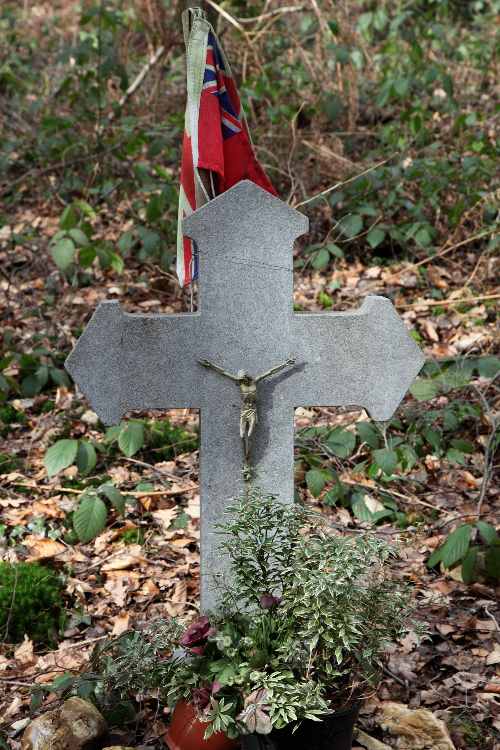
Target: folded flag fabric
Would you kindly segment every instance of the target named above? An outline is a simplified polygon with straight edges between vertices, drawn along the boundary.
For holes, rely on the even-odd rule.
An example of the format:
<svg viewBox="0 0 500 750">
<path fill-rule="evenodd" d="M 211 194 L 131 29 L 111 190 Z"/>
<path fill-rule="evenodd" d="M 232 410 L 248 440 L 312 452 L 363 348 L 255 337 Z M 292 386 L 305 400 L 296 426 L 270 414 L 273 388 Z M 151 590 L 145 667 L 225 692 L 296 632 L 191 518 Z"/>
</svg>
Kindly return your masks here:
<svg viewBox="0 0 500 750">
<path fill-rule="evenodd" d="M 193 242 L 182 234 L 182 220 L 213 197 L 225 191 L 243 179 L 248 179 L 275 195 L 276 191 L 255 156 L 237 89 L 226 57 L 212 27 L 201 9 L 191 9 L 183 14 L 183 22 L 187 53 L 187 101 L 183 142 L 177 240 L 177 275 L 181 286 L 187 286 L 198 277 L 198 262 L 196 249 Z M 202 180 L 199 170 L 206 170 L 210 179 L 210 193 Z"/>
</svg>

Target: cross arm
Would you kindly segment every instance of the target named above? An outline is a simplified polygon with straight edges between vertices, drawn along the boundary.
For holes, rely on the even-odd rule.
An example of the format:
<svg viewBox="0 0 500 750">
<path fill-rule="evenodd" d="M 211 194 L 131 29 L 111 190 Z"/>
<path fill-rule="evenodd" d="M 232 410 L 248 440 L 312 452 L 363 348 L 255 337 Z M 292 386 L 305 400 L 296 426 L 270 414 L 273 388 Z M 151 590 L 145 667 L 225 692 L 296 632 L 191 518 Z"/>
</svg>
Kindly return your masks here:
<svg viewBox="0 0 500 750">
<path fill-rule="evenodd" d="M 200 390 L 203 373 L 198 374 L 199 367 L 196 363 L 192 352 L 196 351 L 199 332 L 199 314 L 163 315 L 140 315 L 123 312 L 118 302 L 111 301 L 100 304 L 64 365 L 104 423 L 115 424 L 127 411 L 134 410 L 197 407 L 193 400 Z"/>
<path fill-rule="evenodd" d="M 295 314 L 293 322 L 294 353 L 298 355 L 298 361 L 306 363 L 301 373 L 290 378 L 291 397 L 296 406 L 362 406 L 377 420 L 389 420 L 425 361 L 422 354 L 389 300 L 379 296 L 372 296 L 367 298 L 359 310 L 336 313 L 313 313 Z"/>
</svg>

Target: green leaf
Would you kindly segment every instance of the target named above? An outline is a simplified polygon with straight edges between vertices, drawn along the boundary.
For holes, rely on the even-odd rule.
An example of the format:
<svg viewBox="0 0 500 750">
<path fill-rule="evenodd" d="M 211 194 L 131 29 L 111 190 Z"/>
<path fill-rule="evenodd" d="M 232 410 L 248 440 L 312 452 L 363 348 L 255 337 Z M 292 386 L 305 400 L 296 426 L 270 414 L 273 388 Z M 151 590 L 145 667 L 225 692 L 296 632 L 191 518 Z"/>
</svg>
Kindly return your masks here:
<svg viewBox="0 0 500 750">
<path fill-rule="evenodd" d="M 122 234 L 118 242 L 118 247 L 121 253 L 125 255 L 131 250 L 135 242 L 135 234 L 133 229 L 131 229 Z"/>
<path fill-rule="evenodd" d="M 325 442 L 325 444 L 333 454 L 341 458 L 346 458 L 350 456 L 354 450 L 356 442 L 356 437 L 354 433 L 339 427 L 332 430 L 329 434 Z"/>
<path fill-rule="evenodd" d="M 69 231 L 69 234 L 74 243 L 79 246 L 83 247 L 88 245 L 90 241 L 86 234 L 82 230 L 78 228 L 74 228 Z"/>
<path fill-rule="evenodd" d="M 355 516 L 360 520 L 364 522 L 373 522 L 373 514 L 366 505 L 364 497 L 357 497 L 359 498 L 352 503 L 352 509 Z"/>
<path fill-rule="evenodd" d="M 474 449 L 474 444 L 469 441 L 462 439 L 451 439 L 451 445 L 458 450 L 464 453 L 473 453 Z"/>
<path fill-rule="evenodd" d="M 91 494 L 82 499 L 77 509 L 73 515 L 73 523 L 74 529 L 80 541 L 85 543 L 90 541 L 100 534 L 105 527 L 107 518 L 107 509 L 105 504 L 96 494 Z"/>
<path fill-rule="evenodd" d="M 420 401 L 426 401 L 435 398 L 439 392 L 439 384 L 432 380 L 420 378 L 410 387 L 410 391 L 414 398 Z"/>
<path fill-rule="evenodd" d="M 427 247 L 431 243 L 432 239 L 429 229 L 423 227 L 416 233 L 414 239 L 417 244 L 423 247 Z"/>
<path fill-rule="evenodd" d="M 330 254 L 326 248 L 321 248 L 315 255 L 312 263 L 312 267 L 316 270 L 324 270 L 328 265 L 330 261 Z"/>
<path fill-rule="evenodd" d="M 384 448 L 373 451 L 373 458 L 376 464 L 385 474 L 390 475 L 393 473 L 397 466 L 398 462 L 398 458 L 397 453 L 393 450 Z"/>
<path fill-rule="evenodd" d="M 50 478 L 62 470 L 73 464 L 76 458 L 78 449 L 78 440 L 64 439 L 58 441 L 47 450 L 44 459 L 44 465 Z"/>
<path fill-rule="evenodd" d="M 59 270 L 64 271 L 68 269 L 70 265 L 74 262 L 76 250 L 75 246 L 72 240 L 68 238 L 65 238 L 58 241 L 51 249 L 51 254 L 53 259 Z"/>
<path fill-rule="evenodd" d="M 466 461 L 465 454 L 461 451 L 454 448 L 449 448 L 446 454 L 446 458 L 452 463 L 461 465 L 465 465 Z"/>
<path fill-rule="evenodd" d="M 478 547 L 471 547 L 468 551 L 464 558 L 462 562 L 462 579 L 464 583 L 469 584 L 474 580 L 474 576 L 476 567 L 478 551 Z"/>
<path fill-rule="evenodd" d="M 486 522 L 482 521 L 477 521 L 476 526 L 483 541 L 488 545 L 492 545 L 496 543 L 499 539 L 498 534 L 494 526 Z"/>
<path fill-rule="evenodd" d="M 326 248 L 330 254 L 340 259 L 344 259 L 344 253 L 342 249 L 338 246 L 336 244 L 330 243 L 326 245 Z"/>
<path fill-rule="evenodd" d="M 120 274 L 123 272 L 125 265 L 123 260 L 119 254 L 112 252 L 110 255 L 110 262 L 111 268 Z"/>
<path fill-rule="evenodd" d="M 49 369 L 47 365 L 41 365 L 36 371 L 36 372 L 24 378 L 21 383 L 21 389 L 24 396 L 28 397 L 32 397 L 40 393 L 43 388 L 47 383 L 49 375 Z"/>
<path fill-rule="evenodd" d="M 306 483 L 309 490 L 314 497 L 318 497 L 321 493 L 325 486 L 326 482 L 324 475 L 322 471 L 317 469 L 310 469 L 306 474 Z"/>
<path fill-rule="evenodd" d="M 144 425 L 140 422 L 127 422 L 121 430 L 118 439 L 118 444 L 120 449 L 127 457 L 131 457 L 143 447 L 144 443 Z"/>
<path fill-rule="evenodd" d="M 440 546 L 432 553 L 427 562 L 427 567 L 432 568 L 436 566 L 441 560 L 442 551 L 444 546 Z"/>
<path fill-rule="evenodd" d="M 464 558 L 468 551 L 471 539 L 472 527 L 468 524 L 463 524 L 453 531 L 446 540 L 442 548 L 441 555 L 441 561 L 446 568 L 451 568 Z"/>
<path fill-rule="evenodd" d="M 358 422 L 356 425 L 356 430 L 361 441 L 366 443 L 370 448 L 375 449 L 379 447 L 381 439 L 380 431 L 370 422 Z"/>
<path fill-rule="evenodd" d="M 482 357 L 477 360 L 476 365 L 478 371 L 481 377 L 491 378 L 495 377 L 500 370 L 500 358 L 493 356 L 487 357 Z"/>
<path fill-rule="evenodd" d="M 351 214 L 344 217 L 339 223 L 339 228 L 342 233 L 350 239 L 354 238 L 357 235 L 362 231 L 363 227 L 363 219 L 361 215 L 355 214 Z"/>
<path fill-rule="evenodd" d="M 59 220 L 59 224 L 60 228 L 67 231 L 75 227 L 78 222 L 78 215 L 73 205 L 68 205 L 64 210 Z"/>
<path fill-rule="evenodd" d="M 153 194 L 150 199 L 146 209 L 146 217 L 147 221 L 153 223 L 160 219 L 165 209 L 165 200 L 163 194 Z"/>
<path fill-rule="evenodd" d="M 371 248 L 374 249 L 384 241 L 386 235 L 385 231 L 375 226 L 367 235 L 367 241 Z"/>
<path fill-rule="evenodd" d="M 121 493 L 118 488 L 111 484 L 105 484 L 100 487 L 99 490 L 111 503 L 120 515 L 124 515 L 126 503 L 125 497 Z"/>
<path fill-rule="evenodd" d="M 489 548 L 485 556 L 485 568 L 488 575 L 492 578 L 499 580 L 500 578 L 500 546 L 494 546 Z"/>
<path fill-rule="evenodd" d="M 89 244 L 87 247 L 80 249 L 79 254 L 79 263 L 82 268 L 89 268 L 95 260 L 97 254 L 95 248 Z"/>
<path fill-rule="evenodd" d="M 50 368 L 49 372 L 51 380 L 57 385 L 68 387 L 72 385 L 69 377 L 66 372 L 60 369 L 56 368 Z"/>
<path fill-rule="evenodd" d="M 83 440 L 79 440 L 76 462 L 79 470 L 83 475 L 89 474 L 95 467 L 97 458 L 94 446 L 90 442 Z"/>
</svg>

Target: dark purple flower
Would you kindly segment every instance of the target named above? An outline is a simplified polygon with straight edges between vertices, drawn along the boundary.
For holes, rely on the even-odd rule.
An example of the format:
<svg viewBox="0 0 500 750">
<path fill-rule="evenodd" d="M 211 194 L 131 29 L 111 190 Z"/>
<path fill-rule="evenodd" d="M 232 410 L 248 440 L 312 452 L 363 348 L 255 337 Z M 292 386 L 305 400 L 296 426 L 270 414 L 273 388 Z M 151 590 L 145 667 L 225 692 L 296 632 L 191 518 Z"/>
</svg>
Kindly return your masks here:
<svg viewBox="0 0 500 750">
<path fill-rule="evenodd" d="M 189 648 L 193 653 L 202 654 L 208 638 L 213 632 L 207 617 L 201 617 L 189 626 L 184 633 L 179 643 L 187 648 Z"/>
<path fill-rule="evenodd" d="M 266 593 L 260 597 L 260 606 L 264 609 L 270 609 L 274 607 L 279 605 L 281 601 L 281 598 L 268 593 Z"/>
<path fill-rule="evenodd" d="M 211 694 L 211 690 L 207 687 L 203 688 L 197 688 L 193 690 L 192 695 L 192 700 L 195 707 L 200 711 L 204 710 L 208 706 L 210 702 Z"/>
<path fill-rule="evenodd" d="M 206 644 L 201 645 L 189 647 L 189 651 L 194 655 L 196 655 L 200 656 L 204 654 L 206 648 Z"/>
</svg>

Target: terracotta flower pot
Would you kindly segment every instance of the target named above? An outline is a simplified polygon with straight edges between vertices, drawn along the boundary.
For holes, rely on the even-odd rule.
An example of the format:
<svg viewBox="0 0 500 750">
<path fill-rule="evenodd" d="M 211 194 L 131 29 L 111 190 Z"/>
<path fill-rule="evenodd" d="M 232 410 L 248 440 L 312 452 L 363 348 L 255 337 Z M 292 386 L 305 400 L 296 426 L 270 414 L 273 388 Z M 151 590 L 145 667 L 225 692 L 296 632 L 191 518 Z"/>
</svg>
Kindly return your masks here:
<svg viewBox="0 0 500 750">
<path fill-rule="evenodd" d="M 207 727 L 206 723 L 199 720 L 194 705 L 181 701 L 176 704 L 170 725 L 165 736 L 166 743 L 171 750 L 232 750 L 239 747 L 239 741 L 230 739 L 223 732 L 217 732 L 207 740 L 204 739 L 204 734 Z"/>
</svg>

